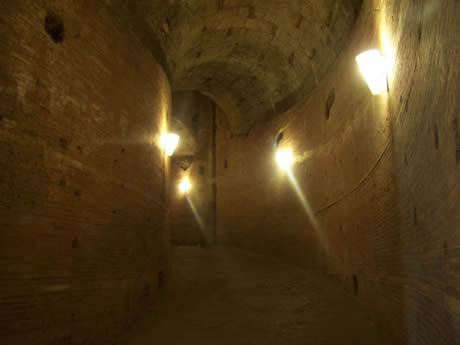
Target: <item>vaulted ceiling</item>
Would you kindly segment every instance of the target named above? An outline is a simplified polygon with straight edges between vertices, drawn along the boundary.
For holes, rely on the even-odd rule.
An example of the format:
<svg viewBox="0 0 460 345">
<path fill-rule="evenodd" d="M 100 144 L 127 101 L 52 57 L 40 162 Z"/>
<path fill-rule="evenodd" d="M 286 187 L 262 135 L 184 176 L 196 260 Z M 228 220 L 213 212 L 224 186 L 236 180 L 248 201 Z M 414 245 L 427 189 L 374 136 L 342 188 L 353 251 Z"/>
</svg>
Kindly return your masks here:
<svg viewBox="0 0 460 345">
<path fill-rule="evenodd" d="M 294 105 L 318 84 L 339 55 L 350 34 L 361 4 L 361 0 L 129 0 L 105 0 L 106 4 L 119 19 L 133 30 L 162 65 L 169 77 L 174 91 L 197 90 L 213 99 L 228 115 L 233 132 L 240 134 L 248 132 L 255 123 L 272 117 Z"/>
</svg>

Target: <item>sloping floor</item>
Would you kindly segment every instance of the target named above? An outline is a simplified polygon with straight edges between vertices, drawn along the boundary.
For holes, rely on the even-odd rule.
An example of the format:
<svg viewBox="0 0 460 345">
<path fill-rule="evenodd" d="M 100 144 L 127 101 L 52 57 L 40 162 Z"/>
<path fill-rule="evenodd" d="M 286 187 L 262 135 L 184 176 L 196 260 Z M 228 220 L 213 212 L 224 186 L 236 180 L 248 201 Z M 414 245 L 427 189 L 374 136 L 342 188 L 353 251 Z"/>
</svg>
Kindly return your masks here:
<svg viewBox="0 0 460 345">
<path fill-rule="evenodd" d="M 363 310 L 359 307 L 354 298 L 318 274 L 285 264 L 274 259 L 246 252 L 238 249 L 178 247 L 173 250 L 173 274 L 158 303 L 147 318 L 121 339 L 121 345 L 292 345 L 384 345 L 380 332 Z"/>
</svg>

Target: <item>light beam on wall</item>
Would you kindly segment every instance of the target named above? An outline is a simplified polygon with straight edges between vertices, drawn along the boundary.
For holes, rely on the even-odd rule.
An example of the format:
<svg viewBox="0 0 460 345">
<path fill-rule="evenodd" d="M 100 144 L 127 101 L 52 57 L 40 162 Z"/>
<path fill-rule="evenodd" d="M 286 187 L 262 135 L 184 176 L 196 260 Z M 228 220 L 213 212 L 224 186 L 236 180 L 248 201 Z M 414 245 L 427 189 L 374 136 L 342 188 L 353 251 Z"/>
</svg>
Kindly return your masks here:
<svg viewBox="0 0 460 345">
<path fill-rule="evenodd" d="M 370 90 L 373 95 L 379 95 L 387 90 L 387 73 L 388 67 L 384 57 L 380 51 L 376 49 L 372 49 L 359 54 L 356 58 L 360 71 L 368 85 Z"/>
<path fill-rule="evenodd" d="M 319 224 L 316 218 L 314 211 L 311 206 L 304 194 L 295 177 L 291 169 L 286 169 L 289 180 L 298 198 L 310 221 L 314 228 L 317 232 L 320 230 Z"/>
<path fill-rule="evenodd" d="M 165 152 L 168 156 L 172 156 L 175 151 L 177 146 L 179 142 L 180 137 L 178 135 L 171 133 L 166 133 L 161 136 L 161 145 L 165 151 Z"/>
</svg>

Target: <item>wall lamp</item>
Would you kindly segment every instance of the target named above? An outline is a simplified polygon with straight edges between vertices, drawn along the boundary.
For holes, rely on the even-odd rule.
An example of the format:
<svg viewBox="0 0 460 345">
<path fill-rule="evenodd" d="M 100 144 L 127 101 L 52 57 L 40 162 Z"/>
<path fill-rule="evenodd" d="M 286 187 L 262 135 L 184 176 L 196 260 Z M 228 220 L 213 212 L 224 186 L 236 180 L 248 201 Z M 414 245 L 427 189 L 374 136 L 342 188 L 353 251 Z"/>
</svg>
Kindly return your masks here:
<svg viewBox="0 0 460 345">
<path fill-rule="evenodd" d="M 359 54 L 356 58 L 357 63 L 359 67 L 360 71 L 368 85 L 370 90 L 373 95 L 378 95 L 388 90 L 388 78 L 387 80 L 388 65 L 385 58 L 380 51 L 376 49 L 372 49 Z"/>
<path fill-rule="evenodd" d="M 179 190 L 183 193 L 187 193 L 190 189 L 191 186 L 189 181 L 188 178 L 184 178 L 179 184 Z"/>
<path fill-rule="evenodd" d="M 281 169 L 285 170 L 289 169 L 293 162 L 293 156 L 291 150 L 287 149 L 281 149 L 276 152 L 276 160 Z"/>
<path fill-rule="evenodd" d="M 171 133 L 166 133 L 161 136 L 161 145 L 165 151 L 165 152 L 168 156 L 172 156 L 178 144 L 179 140 L 180 137 L 178 135 Z"/>
</svg>

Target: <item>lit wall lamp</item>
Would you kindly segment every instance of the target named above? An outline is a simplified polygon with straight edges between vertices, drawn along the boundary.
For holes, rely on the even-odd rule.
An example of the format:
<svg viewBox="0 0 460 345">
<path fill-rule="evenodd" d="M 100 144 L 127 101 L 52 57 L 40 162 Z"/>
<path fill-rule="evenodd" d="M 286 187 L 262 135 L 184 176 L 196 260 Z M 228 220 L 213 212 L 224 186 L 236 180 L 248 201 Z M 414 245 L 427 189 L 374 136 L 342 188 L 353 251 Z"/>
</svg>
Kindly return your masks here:
<svg viewBox="0 0 460 345">
<path fill-rule="evenodd" d="M 291 150 L 287 149 L 281 149 L 276 152 L 276 160 L 281 169 L 285 170 L 289 169 L 293 162 L 293 158 Z"/>
<path fill-rule="evenodd" d="M 184 178 L 179 184 L 179 190 L 183 193 L 187 193 L 190 189 L 191 186 L 189 181 L 188 178 Z"/>
<path fill-rule="evenodd" d="M 175 151 L 179 141 L 179 136 L 175 134 L 171 133 L 166 133 L 161 136 L 161 145 L 165 151 L 165 152 L 168 156 L 172 156 L 174 152 Z"/>
<path fill-rule="evenodd" d="M 387 80 L 388 64 L 385 58 L 380 51 L 376 49 L 372 49 L 359 54 L 356 58 L 360 71 L 368 85 L 370 90 L 373 95 L 378 95 L 388 90 L 388 78 Z"/>
</svg>

